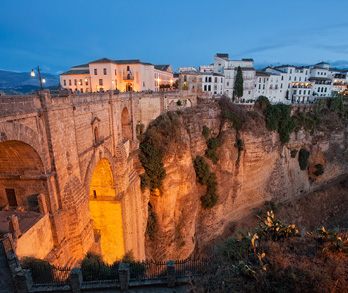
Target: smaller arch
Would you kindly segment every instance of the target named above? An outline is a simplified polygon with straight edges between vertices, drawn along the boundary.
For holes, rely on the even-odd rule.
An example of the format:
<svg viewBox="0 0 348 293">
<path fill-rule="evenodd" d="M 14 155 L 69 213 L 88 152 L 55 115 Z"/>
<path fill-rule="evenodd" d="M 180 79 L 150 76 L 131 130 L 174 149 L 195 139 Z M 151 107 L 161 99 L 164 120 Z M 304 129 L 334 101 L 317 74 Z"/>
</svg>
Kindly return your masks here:
<svg viewBox="0 0 348 293">
<path fill-rule="evenodd" d="M 122 139 L 124 140 L 128 140 L 132 138 L 131 131 L 131 122 L 129 113 L 127 108 L 125 106 L 122 111 L 121 117 L 122 133 Z"/>
</svg>

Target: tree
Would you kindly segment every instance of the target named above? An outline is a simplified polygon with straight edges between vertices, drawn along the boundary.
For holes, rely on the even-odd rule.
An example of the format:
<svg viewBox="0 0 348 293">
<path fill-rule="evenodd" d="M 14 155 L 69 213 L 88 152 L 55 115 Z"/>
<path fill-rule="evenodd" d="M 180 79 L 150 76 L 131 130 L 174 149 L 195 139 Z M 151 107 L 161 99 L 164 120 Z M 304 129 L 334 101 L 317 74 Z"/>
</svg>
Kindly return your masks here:
<svg viewBox="0 0 348 293">
<path fill-rule="evenodd" d="M 244 92 L 243 85 L 243 75 L 242 70 L 240 66 L 238 66 L 235 82 L 234 87 L 234 93 L 235 95 L 238 99 L 242 97 L 243 95 L 243 90 Z"/>
</svg>

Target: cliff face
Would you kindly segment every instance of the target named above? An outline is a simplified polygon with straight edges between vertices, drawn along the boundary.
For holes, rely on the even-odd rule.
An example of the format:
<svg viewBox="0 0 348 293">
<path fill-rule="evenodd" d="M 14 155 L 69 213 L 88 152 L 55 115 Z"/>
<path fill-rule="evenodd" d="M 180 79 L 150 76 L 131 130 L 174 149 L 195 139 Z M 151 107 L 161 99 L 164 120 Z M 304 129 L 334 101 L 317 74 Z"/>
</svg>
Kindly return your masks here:
<svg viewBox="0 0 348 293">
<path fill-rule="evenodd" d="M 180 115 L 181 119 L 180 144 L 174 147 L 174 152 L 164 157 L 164 165 L 167 175 L 163 183 L 162 195 L 150 195 L 146 191 L 145 198 L 149 200 L 158 217 L 156 236 L 153 241 L 147 240 L 147 257 L 157 259 L 183 259 L 189 257 L 194 250 L 203 248 L 209 243 L 230 228 L 233 222 L 239 221 L 248 214 L 256 207 L 263 205 L 265 201 L 284 202 L 313 190 L 348 171 L 347 152 L 348 140 L 346 136 L 347 130 L 341 127 L 334 130 L 318 131 L 312 137 L 308 132 L 302 131 L 292 133 L 289 143 L 282 145 L 277 134 L 266 129 L 264 119 L 260 113 L 251 112 L 239 133 L 244 145 L 244 150 L 238 154 L 238 149 L 235 145 L 237 135 L 230 122 L 223 122 L 220 118 L 220 109 L 217 102 L 211 101 L 187 110 Z M 201 207 L 200 197 L 206 193 L 206 188 L 198 183 L 193 165 L 193 159 L 198 155 L 203 156 L 207 147 L 205 139 L 202 134 L 202 128 L 205 124 L 210 128 L 212 137 L 220 136 L 221 145 L 217 150 L 219 161 L 215 166 L 206 158 L 212 172 L 217 174 L 219 202 L 212 208 L 206 210 Z M 300 171 L 298 156 L 291 158 L 291 150 L 298 150 L 302 148 L 310 152 L 308 163 L 308 170 Z M 321 164 L 324 168 L 324 174 L 320 176 L 313 175 L 316 164 Z"/>
</svg>

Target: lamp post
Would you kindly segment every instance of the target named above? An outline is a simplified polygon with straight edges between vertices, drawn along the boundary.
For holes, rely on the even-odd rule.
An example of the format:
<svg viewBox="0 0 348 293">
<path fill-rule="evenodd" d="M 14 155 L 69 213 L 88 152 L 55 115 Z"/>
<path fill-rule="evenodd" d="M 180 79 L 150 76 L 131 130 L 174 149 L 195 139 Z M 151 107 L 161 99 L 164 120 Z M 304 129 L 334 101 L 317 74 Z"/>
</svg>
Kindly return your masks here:
<svg viewBox="0 0 348 293">
<path fill-rule="evenodd" d="M 41 85 L 47 81 L 43 78 L 41 78 L 41 75 L 39 66 L 36 66 L 38 67 L 32 69 L 31 74 L 32 77 L 35 77 L 36 75 L 34 71 L 35 69 L 38 73 L 38 77 L 40 84 L 40 89 L 43 90 L 43 85 Z"/>
</svg>

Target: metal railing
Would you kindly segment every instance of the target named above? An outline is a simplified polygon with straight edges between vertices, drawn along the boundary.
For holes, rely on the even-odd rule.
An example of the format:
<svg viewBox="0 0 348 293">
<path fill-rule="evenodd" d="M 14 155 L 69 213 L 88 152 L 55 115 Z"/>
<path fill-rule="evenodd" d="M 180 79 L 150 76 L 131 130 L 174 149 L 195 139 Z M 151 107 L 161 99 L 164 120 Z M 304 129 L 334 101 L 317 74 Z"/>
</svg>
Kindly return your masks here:
<svg viewBox="0 0 348 293">
<path fill-rule="evenodd" d="M 175 261 L 175 276 L 177 277 L 181 277 L 196 276 L 202 274 L 206 268 L 207 260 L 203 259 L 185 259 L 187 260 L 183 260 Z"/>
<path fill-rule="evenodd" d="M 30 267 L 30 270 L 32 275 L 33 281 L 36 284 L 57 284 L 62 285 L 69 284 L 70 282 L 70 273 L 71 269 L 69 268 L 56 267 L 48 264 L 42 264 L 44 265 Z"/>
<path fill-rule="evenodd" d="M 166 278 L 167 269 L 167 265 L 165 261 L 161 262 L 157 262 L 150 260 L 146 261 L 145 261 L 138 263 L 130 263 L 130 280 L 142 280 L 159 279 Z"/>
</svg>

